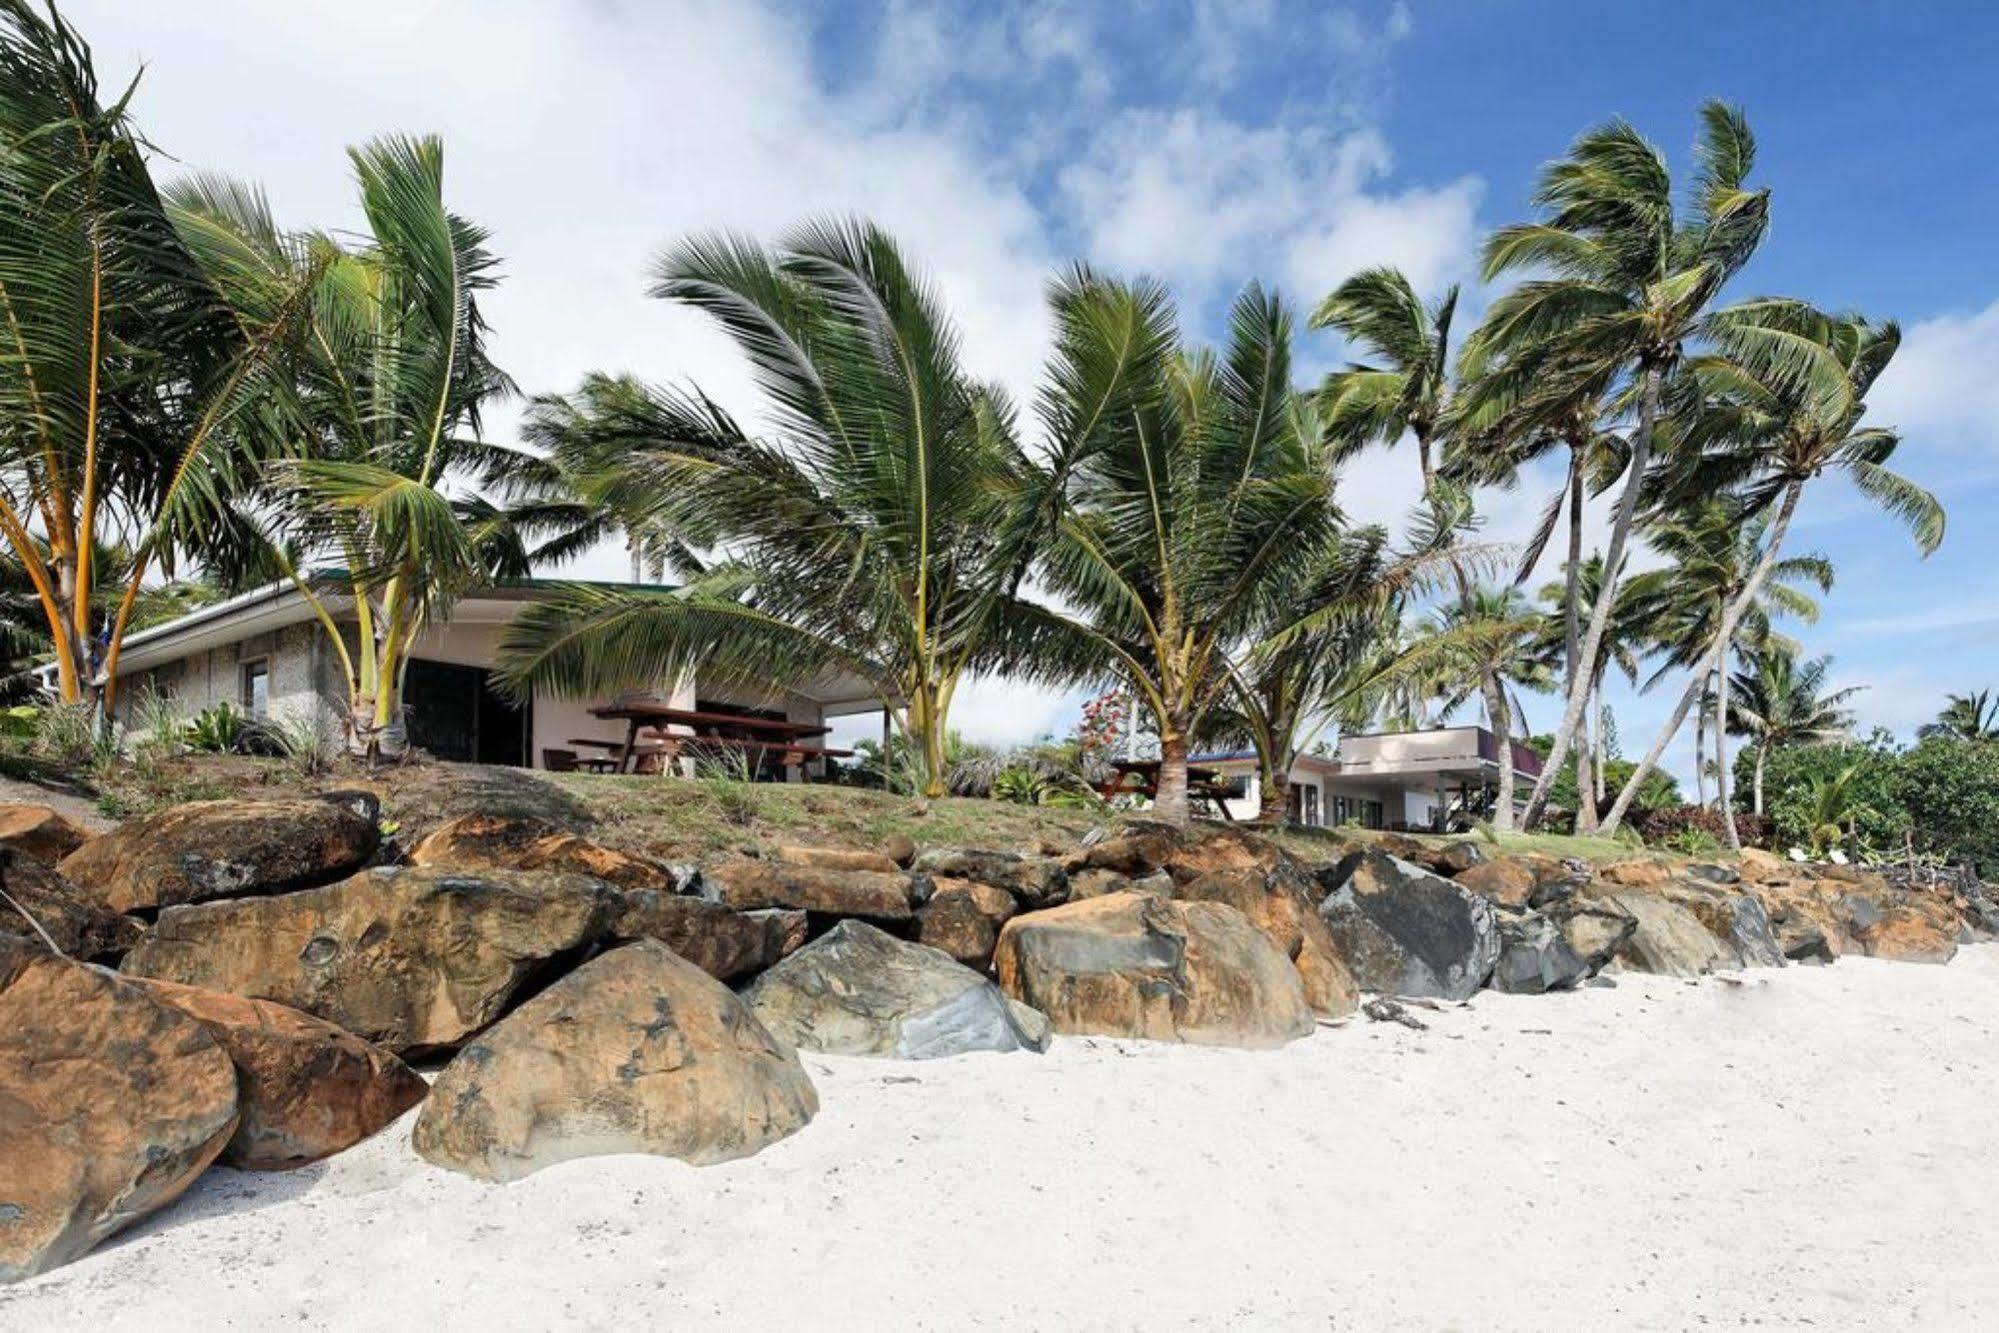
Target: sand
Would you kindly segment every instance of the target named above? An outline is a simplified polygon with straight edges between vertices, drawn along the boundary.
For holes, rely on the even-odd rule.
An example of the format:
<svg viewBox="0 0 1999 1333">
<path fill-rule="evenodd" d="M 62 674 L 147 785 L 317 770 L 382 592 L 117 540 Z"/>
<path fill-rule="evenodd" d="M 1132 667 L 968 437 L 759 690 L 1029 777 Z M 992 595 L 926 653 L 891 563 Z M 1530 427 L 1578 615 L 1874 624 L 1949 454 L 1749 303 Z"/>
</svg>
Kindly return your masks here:
<svg viewBox="0 0 1999 1333">
<path fill-rule="evenodd" d="M 1942 969 L 1867 961 L 1743 974 L 1739 985 L 1624 976 L 1616 987 L 1540 999 L 1484 994 L 1468 1007 L 1425 1015 L 1428 1032 L 1360 1021 L 1268 1054 L 1064 1038 L 1049 1055 L 977 1056 L 917 1064 L 806 1056 L 824 1105 L 811 1127 L 751 1160 L 703 1169 L 636 1156 L 567 1163 L 510 1186 L 487 1187 L 426 1166 L 408 1148 L 409 1119 L 340 1158 L 287 1175 L 212 1171 L 179 1203 L 81 1262 L 0 1294 L 0 1327 L 28 1329 L 916 1327 L 1686 1328 L 1696 1326 L 1990 1328 L 1999 1317 L 1999 947 L 1980 947 Z"/>
</svg>

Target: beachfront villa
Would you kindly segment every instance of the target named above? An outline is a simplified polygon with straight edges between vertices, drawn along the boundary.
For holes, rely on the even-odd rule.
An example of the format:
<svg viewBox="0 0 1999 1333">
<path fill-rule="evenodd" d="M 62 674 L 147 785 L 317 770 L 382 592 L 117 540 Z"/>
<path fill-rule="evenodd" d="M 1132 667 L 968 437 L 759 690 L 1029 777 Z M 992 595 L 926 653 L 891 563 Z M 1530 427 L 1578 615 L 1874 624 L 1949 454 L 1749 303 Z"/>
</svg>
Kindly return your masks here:
<svg viewBox="0 0 1999 1333">
<path fill-rule="evenodd" d="M 826 764 L 846 754 L 822 745 L 832 719 L 883 709 L 864 681 L 837 673 L 788 690 L 755 680 L 712 678 L 692 672 L 652 690 L 598 701 L 535 695 L 523 704 L 508 700 L 493 688 L 493 669 L 504 628 L 527 606 L 560 586 L 550 581 L 516 580 L 486 588 L 455 603 L 448 618 L 420 638 L 406 676 L 404 699 L 410 743 L 441 759 L 560 770 L 580 767 L 657 769 L 686 757 L 685 746 L 742 755 L 760 779 L 795 780 L 823 774 Z M 185 716 L 224 702 L 256 718 L 312 719 L 329 735 L 340 735 L 345 699 L 338 657 L 307 599 L 290 583 L 276 583 L 211 605 L 125 638 L 119 668 L 119 714 L 126 722 L 148 697 L 167 699 Z M 357 629 L 351 601 L 330 586 L 321 596 L 352 647 Z"/>
<path fill-rule="evenodd" d="M 1353 824 L 1376 829 L 1430 829 L 1489 809 L 1496 795 L 1502 745 L 1489 729 L 1469 725 L 1342 736 L 1333 756 L 1301 755 L 1291 768 L 1288 797 L 1290 822 L 1312 828 Z M 1212 786 L 1231 819 L 1255 819 L 1262 805 L 1257 761 L 1254 752 L 1236 751 L 1195 755 L 1191 762 L 1212 774 Z M 1540 756 L 1516 740 L 1507 746 L 1516 775 L 1516 805 L 1523 804 L 1542 770 Z"/>
</svg>

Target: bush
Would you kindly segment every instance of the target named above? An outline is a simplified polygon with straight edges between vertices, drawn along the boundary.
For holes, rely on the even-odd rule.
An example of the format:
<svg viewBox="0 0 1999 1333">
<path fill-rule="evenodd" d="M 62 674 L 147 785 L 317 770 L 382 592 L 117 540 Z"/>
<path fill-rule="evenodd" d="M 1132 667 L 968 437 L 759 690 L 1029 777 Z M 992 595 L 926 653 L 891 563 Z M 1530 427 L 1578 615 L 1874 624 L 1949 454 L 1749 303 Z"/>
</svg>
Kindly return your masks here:
<svg viewBox="0 0 1999 1333">
<path fill-rule="evenodd" d="M 1815 826 L 1814 791 L 1852 767 L 1857 771 L 1851 786 L 1851 852 L 1860 856 L 1876 855 L 1903 847 L 1912 827 L 1910 813 L 1903 801 L 1900 774 L 1902 757 L 1884 732 L 1867 741 L 1835 746 L 1793 747 L 1774 750 L 1767 759 L 1765 779 L 1766 810 L 1776 847 L 1810 846 Z M 1747 799 L 1748 787 L 1737 785 L 1737 797 Z"/>
<path fill-rule="evenodd" d="M 1916 851 L 1975 866 L 1981 877 L 1999 876 L 1999 744 L 1950 738 L 1927 739 L 1897 757 L 1893 775 L 1894 792 L 1906 817 Z M 1892 845 L 1879 850 L 1900 850 Z"/>
<path fill-rule="evenodd" d="M 1633 822 L 1648 845 L 1669 847 L 1693 856 L 1726 845 L 1726 827 L 1722 813 L 1707 806 L 1679 804 L 1642 811 Z M 1734 815 L 1737 837 L 1744 846 L 1766 846 L 1770 835 L 1769 820 L 1752 814 L 1738 811 Z M 1687 839 L 1688 834 L 1698 834 L 1698 839 Z"/>
</svg>

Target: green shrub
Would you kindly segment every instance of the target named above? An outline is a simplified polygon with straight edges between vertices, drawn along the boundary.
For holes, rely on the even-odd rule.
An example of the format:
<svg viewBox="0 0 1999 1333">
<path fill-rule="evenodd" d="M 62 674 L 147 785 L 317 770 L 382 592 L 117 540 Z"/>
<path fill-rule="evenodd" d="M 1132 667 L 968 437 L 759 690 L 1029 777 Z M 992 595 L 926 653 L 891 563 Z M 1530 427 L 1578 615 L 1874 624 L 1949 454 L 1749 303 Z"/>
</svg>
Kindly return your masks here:
<svg viewBox="0 0 1999 1333">
<path fill-rule="evenodd" d="M 248 718 L 225 701 L 200 712 L 185 725 L 185 742 L 191 750 L 204 753 L 230 753 L 236 750 L 244 738 Z"/>
</svg>

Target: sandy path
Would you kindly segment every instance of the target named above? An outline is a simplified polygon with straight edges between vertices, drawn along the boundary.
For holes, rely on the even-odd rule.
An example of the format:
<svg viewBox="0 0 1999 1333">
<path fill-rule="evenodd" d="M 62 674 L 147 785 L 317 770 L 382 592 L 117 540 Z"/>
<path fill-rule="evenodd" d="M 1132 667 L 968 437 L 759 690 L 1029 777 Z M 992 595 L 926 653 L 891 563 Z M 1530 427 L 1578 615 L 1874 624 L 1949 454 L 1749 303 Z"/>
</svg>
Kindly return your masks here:
<svg viewBox="0 0 1999 1333">
<path fill-rule="evenodd" d="M 37 784 L 0 775 L 0 804 L 23 804 L 48 806 L 85 829 L 100 832 L 116 827 L 117 822 L 104 815 L 91 800 Z"/>
<path fill-rule="evenodd" d="M 488 1188 L 429 1168 L 409 1154 L 406 1122 L 343 1158 L 286 1176 L 213 1172 L 180 1205 L 94 1257 L 0 1296 L 0 1327 L 67 1328 L 995 1327 L 1680 1328 L 1704 1325 L 1989 1328 L 1999 1308 L 1999 948 L 1985 947 L 1942 969 L 1868 962 L 1747 974 L 1743 986 L 1624 977 L 1618 987 L 1536 1000 L 1487 994 L 1421 1032 L 1361 1023 L 1267 1055 L 1066 1039 L 1048 1057 L 992 1056 L 910 1065 L 807 1056 L 824 1104 L 812 1127 L 752 1160 L 703 1170 L 635 1156 L 566 1164 L 510 1187 Z"/>
</svg>

